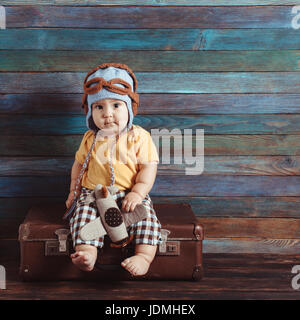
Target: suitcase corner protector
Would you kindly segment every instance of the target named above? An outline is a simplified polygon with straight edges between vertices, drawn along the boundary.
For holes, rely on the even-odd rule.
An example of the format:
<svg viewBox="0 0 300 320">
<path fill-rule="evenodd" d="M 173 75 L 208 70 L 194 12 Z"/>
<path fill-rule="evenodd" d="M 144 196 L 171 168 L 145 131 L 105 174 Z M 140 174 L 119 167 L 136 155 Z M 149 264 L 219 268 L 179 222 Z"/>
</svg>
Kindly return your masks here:
<svg viewBox="0 0 300 320">
<path fill-rule="evenodd" d="M 29 276 L 30 278 L 30 273 L 29 266 L 27 265 L 22 265 L 21 267 L 20 265 L 19 272 L 19 276 L 21 277 L 22 281 L 24 281 L 28 280 Z"/>
<path fill-rule="evenodd" d="M 29 228 L 30 224 L 28 223 L 24 223 L 20 225 L 18 231 L 18 239 L 19 241 L 23 241 L 27 240 L 28 237 L 30 233 L 30 226 Z"/>
<path fill-rule="evenodd" d="M 202 224 L 198 223 L 197 222 L 194 226 L 194 230 L 193 232 L 197 240 L 203 240 L 204 238 L 204 229 Z"/>
<path fill-rule="evenodd" d="M 196 265 L 194 268 L 192 276 L 192 279 L 195 281 L 200 281 L 203 277 L 204 274 L 202 265 Z"/>
</svg>

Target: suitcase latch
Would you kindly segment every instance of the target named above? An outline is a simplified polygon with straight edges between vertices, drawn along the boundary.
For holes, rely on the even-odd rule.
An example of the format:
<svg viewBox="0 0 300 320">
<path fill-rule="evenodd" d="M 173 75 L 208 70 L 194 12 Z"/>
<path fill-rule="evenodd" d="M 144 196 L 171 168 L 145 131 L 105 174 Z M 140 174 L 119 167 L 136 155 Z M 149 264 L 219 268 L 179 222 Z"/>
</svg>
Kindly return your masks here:
<svg viewBox="0 0 300 320">
<path fill-rule="evenodd" d="M 162 242 L 159 246 L 159 253 L 165 253 L 166 251 L 166 244 L 168 236 L 170 233 L 170 231 L 166 229 L 161 229 L 161 238 Z"/>
<path fill-rule="evenodd" d="M 170 231 L 166 229 L 161 229 L 161 236 L 162 242 L 159 246 L 159 251 L 158 249 L 157 255 L 180 255 L 180 241 L 176 241 L 168 240 L 168 237 L 170 233 Z"/>
<path fill-rule="evenodd" d="M 55 232 L 58 238 L 58 240 L 47 240 L 46 242 L 45 251 L 45 255 L 47 256 L 64 255 L 68 255 L 69 251 L 68 236 L 71 232 L 67 229 L 57 229 Z"/>
</svg>

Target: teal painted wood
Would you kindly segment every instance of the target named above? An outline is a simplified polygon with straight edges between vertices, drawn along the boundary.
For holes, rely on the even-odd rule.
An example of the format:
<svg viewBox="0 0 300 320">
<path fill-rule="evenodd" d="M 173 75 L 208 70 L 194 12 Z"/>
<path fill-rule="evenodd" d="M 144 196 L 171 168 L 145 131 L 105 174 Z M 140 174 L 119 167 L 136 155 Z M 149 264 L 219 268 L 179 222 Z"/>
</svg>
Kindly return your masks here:
<svg viewBox="0 0 300 320">
<path fill-rule="evenodd" d="M 292 29 L 200 29 L 193 28 L 181 29 L 57 29 L 6 29 L 1 31 L 0 36 L 0 45 L 1 49 L 19 49 L 26 50 L 30 49 L 49 50 L 275 50 L 281 50 L 300 49 L 300 39 L 298 30 Z"/>
<path fill-rule="evenodd" d="M 24 175 L 37 176 L 63 176 L 71 174 L 71 169 L 75 159 L 75 155 L 72 157 L 60 157 L 56 158 L 46 157 L 8 157 L 0 157 L 0 176 L 20 176 Z"/>
<path fill-rule="evenodd" d="M 160 94 L 140 94 L 140 105 L 138 109 L 138 114 L 149 114 L 147 115 L 165 114 L 170 115 L 175 114 L 179 115 L 226 114 L 289 114 L 300 113 L 300 94 L 169 94 L 164 93 Z M 59 114 L 73 116 L 74 114 L 83 115 L 84 113 L 80 106 L 81 100 L 81 94 L 46 94 L 8 94 L 0 95 L 0 114 L 8 114 L 12 115 L 19 114 L 32 114 L 36 115 L 41 114 Z"/>
<path fill-rule="evenodd" d="M 268 254 L 266 253 L 275 254 L 298 254 L 300 247 L 300 240 L 292 239 L 249 239 L 238 238 L 234 239 L 205 239 L 203 242 L 203 252 L 206 253 L 260 253 Z"/>
<path fill-rule="evenodd" d="M 170 131 L 175 128 L 180 130 L 180 135 L 183 135 L 185 129 L 189 129 L 193 130 L 200 129 L 204 129 L 204 134 L 300 134 L 300 115 L 292 114 L 294 115 L 221 115 L 201 115 L 197 117 L 193 116 L 178 116 L 180 115 L 172 116 L 173 115 L 165 116 L 161 115 L 151 116 L 137 116 L 135 119 L 135 123 L 150 130 L 166 128 Z"/>
<path fill-rule="evenodd" d="M 285 176 L 290 175 L 300 175 L 300 156 L 205 156 L 204 161 L 204 169 L 201 175 L 281 175 Z M 70 173 L 74 161 L 74 157 L 20 157 L 16 158 L 12 157 L 0 157 L 0 176 L 17 176 L 21 175 L 42 176 L 40 175 L 49 176 L 66 175 Z M 186 164 L 183 155 L 181 164 L 174 164 L 174 157 L 170 156 L 170 164 L 163 164 L 161 158 L 158 167 L 158 175 L 186 175 Z"/>
<path fill-rule="evenodd" d="M 2 5 L 58 5 L 63 6 L 74 5 L 78 6 L 99 5 L 119 5 L 142 6 L 189 6 L 193 5 L 202 6 L 215 6 L 216 3 L 210 0 L 142 0 L 76 0 L 39 0 L 35 1 L 31 0 L 2 0 Z M 222 6 L 245 6 L 254 5 L 258 6 L 269 5 L 295 5 L 295 1 L 283 0 L 241 0 L 237 2 L 234 0 L 218 0 L 217 5 Z"/>
<path fill-rule="evenodd" d="M 296 156 L 295 157 L 287 156 L 217 156 L 205 156 L 203 175 L 300 175 L 300 158 Z M 183 169 L 180 170 L 176 168 L 177 169 L 176 174 L 185 174 Z M 161 168 L 161 171 L 165 170 L 166 173 L 172 170 L 168 170 L 168 164 L 165 168 Z"/>
<path fill-rule="evenodd" d="M 293 255 L 293 261 L 296 261 L 295 255 L 299 255 L 300 239 L 266 239 L 244 238 L 239 238 L 228 239 L 204 239 L 203 244 L 203 253 L 206 254 L 237 254 L 241 253 L 246 254 L 264 254 L 264 259 L 266 254 L 285 254 L 285 260 L 287 254 Z M 10 239 L 17 240 L 18 232 L 18 225 L 23 221 L 13 219 L 14 225 L 6 221 L 0 226 L 1 234 L 1 239 Z M 273 257 L 271 255 L 269 263 L 273 265 L 272 261 Z M 232 261 L 230 264 L 230 268 L 232 268 Z M 285 283 L 290 283 L 290 281 L 285 281 Z M 18 247 L 16 244 L 16 251 Z M 290 287 L 289 290 L 293 290 Z"/>
<path fill-rule="evenodd" d="M 200 218 L 215 217 L 250 218 L 299 218 L 299 209 L 300 201 L 299 197 L 212 197 L 160 197 L 152 196 L 151 198 L 154 203 L 189 203 L 196 216 Z M 65 203 L 65 197 L 36 197 L 26 197 L 0 198 L 0 227 L 3 225 L 1 221 L 16 220 L 22 221 L 31 207 L 38 204 Z M 0 237 L 3 237 L 3 232 L 0 232 Z"/>
<path fill-rule="evenodd" d="M 205 135 L 204 155 L 218 155 L 258 155 L 262 156 L 279 155 L 285 155 L 296 156 L 300 155 L 300 142 L 299 135 Z M 0 140 L 0 156 L 46 156 L 50 157 L 59 156 L 74 156 L 82 139 L 82 135 L 56 135 L 50 136 L 42 135 L 28 136 L 23 135 L 19 136 L 3 136 Z M 170 143 L 171 151 L 174 147 L 173 138 Z M 191 139 L 188 143 L 196 142 Z"/>
<path fill-rule="evenodd" d="M 291 20 L 296 15 L 291 13 L 293 6 L 248 6 L 202 7 L 195 6 L 179 7 L 139 7 L 135 6 L 127 7 L 89 7 L 39 6 L 17 6 L 15 7 L 6 7 L 7 23 L 7 28 L 30 28 L 35 27 L 76 28 L 79 22 L 81 28 L 115 28 L 119 29 L 128 28 L 231 28 L 291 28 Z"/>
<path fill-rule="evenodd" d="M 26 215 L 28 211 L 32 206 L 40 204 L 55 203 L 64 203 L 66 199 L 63 196 L 55 198 L 56 197 L 31 197 L 9 198 L 0 198 L 0 221 L 9 219 L 14 220 L 12 219 L 19 220 L 24 220 Z M 1 226 L 1 221 L 0 224 Z"/>
<path fill-rule="evenodd" d="M 5 72 L 14 71 L 18 72 L 27 71 L 33 72 L 34 71 L 42 72 L 49 71 L 53 72 L 58 71 L 85 72 L 102 63 L 109 61 L 115 61 L 126 64 L 137 72 L 213 72 L 226 71 L 230 72 L 237 71 L 256 71 L 260 72 L 267 71 L 300 71 L 300 50 L 254 50 L 234 51 L 230 50 L 222 51 L 141 51 L 134 50 L 130 51 L 89 51 L 89 55 L 82 59 L 86 52 L 77 50 L 72 51 L 60 50 L 0 50 L 0 71 Z"/>
<path fill-rule="evenodd" d="M 171 49 L 192 50 L 200 31 L 196 29 L 157 29 L 153 30 L 149 29 L 138 29 L 133 30 L 129 29 L 90 29 L 88 30 L 80 29 L 7 29 L 0 33 L 0 47 L 3 49 L 21 49 L 73 50 L 164 50 Z"/>
<path fill-rule="evenodd" d="M 177 197 L 170 196 L 166 197 L 152 196 L 151 198 L 154 203 L 169 203 L 173 204 L 180 203 L 189 203 L 193 211 L 197 217 L 211 217 L 254 218 L 299 218 L 299 209 L 300 201 L 299 197 L 191 197 L 187 196 Z M 66 199 L 63 195 L 60 197 L 26 197 L 0 198 L 0 227 L 1 225 L 1 220 L 14 219 L 23 220 L 30 207 L 37 204 L 58 203 L 64 203 Z"/>
<path fill-rule="evenodd" d="M 11 197 L 15 196 L 26 197 L 66 197 L 69 192 L 70 180 L 70 176 L 55 176 L 47 177 L 41 176 L 39 177 L 0 177 L 0 191 L 3 197 Z"/>
<path fill-rule="evenodd" d="M 74 136 L 67 135 L 63 136 L 45 136 L 42 135 L 38 136 L 4 136 L 3 135 L 1 140 L 0 138 L 0 156 L 52 156 L 56 155 L 65 156 L 74 156 L 82 139 L 82 135 Z"/>
<path fill-rule="evenodd" d="M 208 53 L 193 61 L 200 69 L 193 68 L 193 64 L 183 64 L 176 70 L 164 60 L 166 56 L 160 55 L 156 70 L 151 69 L 151 63 L 139 68 L 151 55 L 137 59 L 137 68 L 144 105 L 136 121 L 147 128 L 163 126 L 171 129 L 179 124 L 180 128 L 196 128 L 203 125 L 208 134 L 205 144 L 206 159 L 209 163 L 206 174 L 195 176 L 184 176 L 184 166 L 164 166 L 159 169 L 157 180 L 151 194 L 154 199 L 162 198 L 168 201 L 189 201 L 199 217 L 242 217 L 233 220 L 232 235 L 236 235 L 239 225 L 247 226 L 242 218 L 253 217 L 298 217 L 300 187 L 298 159 L 284 155 L 299 153 L 298 115 L 293 116 L 280 113 L 299 113 L 299 74 L 285 71 L 298 71 L 300 66 L 295 49 L 299 49 L 299 31 L 290 29 L 288 11 L 292 7 L 225 7 L 197 8 L 193 12 L 195 18 L 173 7 L 171 11 L 159 8 L 106 8 L 128 14 L 141 12 L 143 19 L 131 20 L 122 25 L 105 24 L 104 28 L 117 28 L 121 30 L 106 29 L 102 38 L 107 53 L 128 50 L 122 57 L 136 49 L 149 54 L 158 49 L 161 53 L 173 54 L 172 50 L 191 50 L 183 54 Z M 62 47 L 62 52 L 54 52 L 50 58 L 46 53 L 31 56 L 32 50 L 19 55 L 9 51 L 2 51 L 2 64 L 4 73 L 0 74 L 0 82 L 6 96 L 0 96 L 1 112 L 0 131 L 7 134 L 0 139 L 0 153 L 23 157 L 11 160 L 0 157 L 0 192 L 4 201 L 16 201 L 40 199 L 63 199 L 68 192 L 70 176 L 68 170 L 85 129 L 83 116 L 80 112 L 80 97 L 83 75 L 91 60 L 79 57 L 88 45 L 91 50 L 98 50 L 98 44 L 92 45 L 102 30 L 65 29 L 39 30 L 6 29 L 0 35 L 0 47 L 16 43 L 16 51 L 24 51 L 22 44 L 30 43 L 26 48 L 55 50 Z M 252 239 L 217 239 L 205 239 L 206 252 L 266 252 L 275 253 L 298 252 L 298 240 L 283 239 L 256 241 Z M 42 27 L 57 23 L 64 23 L 67 28 L 72 27 L 77 15 L 71 16 L 78 8 L 49 7 L 48 14 L 56 20 L 48 20 L 50 24 L 42 26 L 38 19 L 42 16 L 36 15 L 32 21 L 35 26 Z M 7 231 L 7 235 L 16 234 L 17 228 L 13 228 L 26 210 L 12 204 L 7 213 L 4 208 L 0 210 L 1 228 Z M 196 14 L 202 10 L 211 10 L 210 20 L 202 19 L 198 26 Z M 69 10 L 69 19 L 65 13 L 65 22 L 50 12 L 59 9 Z M 98 27 L 96 20 L 83 21 L 81 28 Z M 77 51 L 72 62 L 64 68 L 64 61 L 71 59 L 66 50 Z M 55 71 L 48 74 L 25 74 L 19 71 Z M 173 62 L 192 60 L 193 56 L 178 56 Z M 249 156 L 221 158 L 222 154 L 244 154 Z M 70 35 L 79 40 L 75 46 L 65 37 Z M 284 156 L 255 158 L 255 154 L 263 155 L 278 154 Z M 32 155 L 45 155 L 48 159 L 31 160 Z M 162 19 L 160 15 L 172 13 L 174 20 Z M 72 65 L 80 58 L 85 61 L 73 70 Z M 73 116 L 50 116 L 46 114 L 69 114 L 70 110 Z M 27 7 L 24 12 L 25 22 L 31 9 Z M 14 110 L 26 114 L 17 118 Z M 68 130 L 54 130 L 65 124 Z M 16 37 L 10 41 L 6 36 L 10 33 Z M 57 100 L 67 93 L 67 97 L 57 104 Z M 14 130 L 16 122 L 24 128 Z M 213 20 L 219 15 L 219 20 L 212 26 Z M 265 115 L 263 113 L 278 113 L 282 115 Z M 212 65 L 215 58 L 219 58 L 218 64 Z M 186 6 L 186 10 L 190 12 L 195 8 Z M 18 59 L 24 64 L 18 69 Z M 71 88 L 75 76 L 75 91 Z M 74 119 L 75 128 L 68 123 Z M 23 9 L 11 7 L 7 11 Z M 27 96 L 27 102 L 23 104 L 22 98 Z M 155 62 L 158 56 L 153 55 L 151 59 Z M 271 224 L 276 226 L 276 219 L 272 219 Z M 150 29 L 130 30 L 137 27 Z M 86 12 L 93 9 L 81 7 Z M 200 114 L 195 119 L 191 114 Z M 165 1 L 157 5 L 166 6 Z M 12 75 L 9 70 L 19 72 Z M 79 99 L 76 107 L 74 98 Z M 66 54 L 60 59 L 64 49 Z M 270 61 L 265 62 L 270 53 Z M 259 231 L 254 235 L 260 237 Z M 146 35 L 145 41 L 140 40 Z"/>
<path fill-rule="evenodd" d="M 143 93 L 257 93 L 300 93 L 300 72 L 232 72 L 224 73 L 220 72 L 194 73 L 148 73 L 136 73 L 138 81 L 138 92 Z M 82 93 L 82 84 L 86 73 L 63 73 L 0 73 L 0 93 Z"/>
<path fill-rule="evenodd" d="M 134 119 L 134 124 L 138 125 L 144 128 L 154 135 L 155 133 L 160 134 L 163 129 L 167 129 L 167 134 L 172 134 L 179 137 L 189 134 L 196 133 L 196 129 L 204 129 L 204 135 L 209 134 L 300 134 L 300 115 L 295 114 L 293 115 L 200 115 L 196 117 L 195 115 L 137 115 Z M 2 115 L 0 118 L 0 131 L 6 135 L 47 135 L 82 134 L 88 130 L 84 116 L 28 115 L 20 115 L 10 116 Z M 18 126 L 14 125 L 18 122 Z"/>
<path fill-rule="evenodd" d="M 204 196 L 224 197 L 249 196 L 253 197 L 288 196 L 300 196 L 300 176 L 290 176 L 286 177 L 282 176 L 203 176 L 199 175 L 195 176 L 189 176 L 158 176 L 149 196 L 170 196 L 174 197 L 181 196 L 197 197 Z M 0 177 L 0 191 L 2 197 L 60 197 L 68 193 L 70 181 L 70 176 L 42 177 Z"/>
<path fill-rule="evenodd" d="M 151 198 L 154 203 L 188 203 L 190 204 L 195 215 L 201 219 L 201 217 L 236 217 L 244 218 L 248 217 L 257 218 L 299 218 L 299 213 L 300 197 L 189 197 L 191 196 L 183 197 L 160 197 L 152 196 Z"/>
<path fill-rule="evenodd" d="M 268 177 L 266 176 L 203 176 L 199 175 L 197 176 L 186 176 L 182 177 L 168 176 L 161 176 L 157 178 L 153 188 L 151 194 L 155 196 L 161 195 L 184 196 L 257 196 L 300 196 L 300 177 L 296 176 L 283 177 L 275 176 Z"/>
<path fill-rule="evenodd" d="M 205 135 L 205 155 L 300 155 L 299 140 L 299 135 L 220 135 L 216 136 L 210 135 Z"/>
</svg>

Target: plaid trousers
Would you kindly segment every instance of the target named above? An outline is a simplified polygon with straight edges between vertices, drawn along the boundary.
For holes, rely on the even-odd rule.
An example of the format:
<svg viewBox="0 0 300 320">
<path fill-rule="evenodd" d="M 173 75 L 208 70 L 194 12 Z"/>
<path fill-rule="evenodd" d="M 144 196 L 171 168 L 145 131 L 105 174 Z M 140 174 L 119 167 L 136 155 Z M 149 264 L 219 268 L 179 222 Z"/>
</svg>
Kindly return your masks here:
<svg viewBox="0 0 300 320">
<path fill-rule="evenodd" d="M 95 199 L 91 195 L 93 190 L 82 187 L 75 211 L 69 223 L 74 249 L 76 245 L 85 244 L 92 245 L 98 248 L 102 247 L 104 243 L 104 239 L 103 237 L 93 240 L 82 240 L 79 236 L 79 232 L 82 227 L 99 216 Z M 148 217 L 128 227 L 127 231 L 130 235 L 133 234 L 135 244 L 141 244 L 156 245 L 161 243 L 161 225 L 156 216 L 151 199 L 148 194 L 142 202 L 148 213 Z M 113 197 L 116 201 L 119 208 L 121 208 L 122 202 L 128 191 L 118 191 Z"/>
</svg>

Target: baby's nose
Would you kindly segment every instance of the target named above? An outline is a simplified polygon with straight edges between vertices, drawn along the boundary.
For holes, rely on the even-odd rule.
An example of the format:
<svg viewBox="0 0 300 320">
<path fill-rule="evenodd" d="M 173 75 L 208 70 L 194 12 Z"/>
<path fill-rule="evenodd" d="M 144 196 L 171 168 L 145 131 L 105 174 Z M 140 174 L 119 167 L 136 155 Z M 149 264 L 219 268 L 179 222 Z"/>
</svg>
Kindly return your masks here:
<svg viewBox="0 0 300 320">
<path fill-rule="evenodd" d="M 105 108 L 104 111 L 103 115 L 104 113 L 104 117 L 107 117 L 112 116 L 113 112 L 113 109 L 108 107 L 109 108 Z"/>
</svg>

